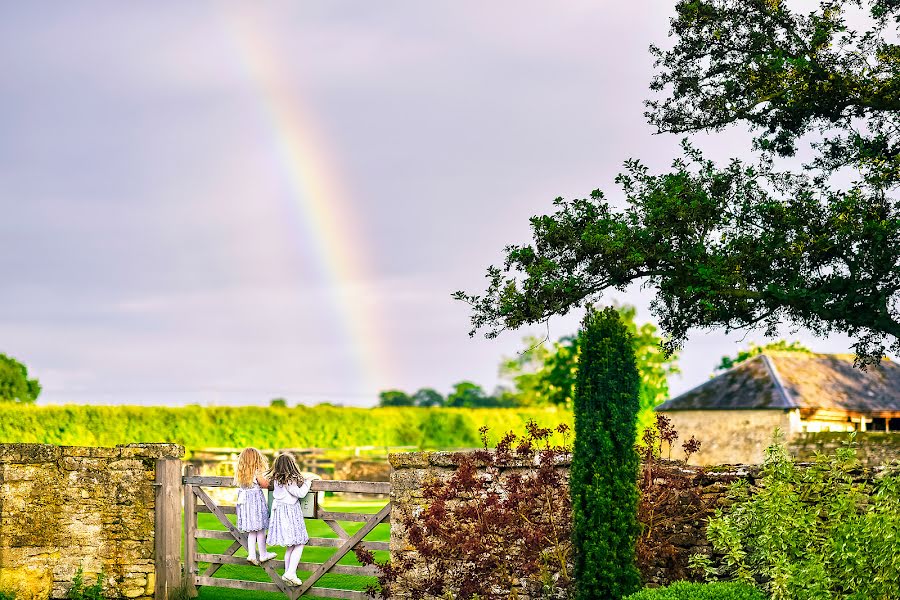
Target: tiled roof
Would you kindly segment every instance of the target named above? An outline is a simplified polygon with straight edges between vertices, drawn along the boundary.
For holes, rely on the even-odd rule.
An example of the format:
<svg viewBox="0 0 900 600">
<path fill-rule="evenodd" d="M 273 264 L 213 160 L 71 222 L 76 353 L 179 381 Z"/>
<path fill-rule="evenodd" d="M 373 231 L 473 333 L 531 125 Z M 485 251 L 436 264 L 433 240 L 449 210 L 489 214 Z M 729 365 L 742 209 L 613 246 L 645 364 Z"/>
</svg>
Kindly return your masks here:
<svg viewBox="0 0 900 600">
<path fill-rule="evenodd" d="M 900 366 L 886 359 L 877 367 L 870 367 L 865 371 L 855 368 L 853 355 L 833 355 L 791 352 L 766 352 L 742 363 L 660 406 L 657 410 L 728 409 L 782 409 L 797 408 L 857 412 L 900 411 Z"/>
</svg>

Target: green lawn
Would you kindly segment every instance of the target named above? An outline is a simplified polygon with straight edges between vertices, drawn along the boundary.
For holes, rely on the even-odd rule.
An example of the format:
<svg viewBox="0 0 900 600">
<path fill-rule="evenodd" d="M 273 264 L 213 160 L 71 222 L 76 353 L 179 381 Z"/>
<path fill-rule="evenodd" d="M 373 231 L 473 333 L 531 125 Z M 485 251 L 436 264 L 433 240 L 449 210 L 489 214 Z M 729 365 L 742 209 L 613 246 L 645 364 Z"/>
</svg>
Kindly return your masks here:
<svg viewBox="0 0 900 600">
<path fill-rule="evenodd" d="M 268 600 L 283 599 L 283 594 L 213 587 L 202 587 L 199 591 L 199 600 L 247 600 L 251 598 L 264 598 Z M 325 497 L 324 508 L 331 511 L 375 514 L 386 504 L 387 500 L 342 501 Z M 371 577 L 327 574 L 316 582 L 314 586 L 353 590 L 363 590 L 375 580 Z M 261 567 L 234 565 L 224 565 L 216 572 L 215 577 L 257 581 L 271 581 Z M 338 549 L 307 546 L 303 552 L 302 562 L 323 563 Z M 231 544 L 227 540 L 197 539 L 197 552 L 216 554 L 224 552 Z M 338 537 L 323 521 L 307 519 L 306 523 L 310 537 L 333 538 Z M 226 529 L 213 514 L 199 513 L 197 526 L 201 529 Z M 390 524 L 382 523 L 363 539 L 367 541 L 390 541 Z M 341 526 L 351 535 L 362 527 L 365 523 L 355 522 L 340 522 Z M 342 565 L 360 565 L 351 551 L 338 562 Z M 375 551 L 379 561 L 388 559 L 388 551 Z M 278 558 L 283 560 L 284 548 L 274 546 L 271 550 L 278 553 Z M 309 572 L 298 571 L 299 577 L 305 580 Z M 242 548 L 236 556 L 247 556 Z M 207 563 L 200 563 L 201 572 L 207 567 Z M 312 594 L 303 598 L 315 598 Z"/>
</svg>

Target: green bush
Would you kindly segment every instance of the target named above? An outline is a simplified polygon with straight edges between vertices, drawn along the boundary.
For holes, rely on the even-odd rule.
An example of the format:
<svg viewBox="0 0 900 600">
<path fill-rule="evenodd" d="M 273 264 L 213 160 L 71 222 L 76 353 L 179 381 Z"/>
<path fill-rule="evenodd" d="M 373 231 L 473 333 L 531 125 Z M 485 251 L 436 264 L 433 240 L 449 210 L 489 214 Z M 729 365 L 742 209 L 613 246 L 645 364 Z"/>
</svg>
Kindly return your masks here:
<svg viewBox="0 0 900 600">
<path fill-rule="evenodd" d="M 488 426 L 491 431 L 524 431 L 526 422 L 533 420 L 543 427 L 551 427 L 561 422 L 571 422 L 571 412 L 555 409 L 505 409 L 349 408 L 327 406 L 283 408 L 279 407 L 205 407 L 191 406 L 178 408 L 126 406 L 31 406 L 0 403 L 0 443 L 17 443 L 24 442 L 66 445 L 105 446 L 137 442 L 171 442 L 181 444 L 190 450 L 205 448 L 237 448 L 250 445 L 269 449 L 310 447 L 335 448 L 354 446 L 418 446 L 424 448 L 456 448 L 480 446 L 479 427 Z"/>
<path fill-rule="evenodd" d="M 766 596 L 757 589 L 747 584 L 737 582 L 719 583 L 696 583 L 680 582 L 664 588 L 646 589 L 628 596 L 626 600 L 766 600 Z"/>
<path fill-rule="evenodd" d="M 92 585 L 84 586 L 84 573 L 82 567 L 79 566 L 76 572 L 71 585 L 67 593 L 68 600 L 104 600 L 102 588 L 103 588 L 104 575 L 103 571 L 97 574 L 96 580 Z"/>
<path fill-rule="evenodd" d="M 16 600 L 16 592 L 12 590 L 8 590 L 0 589 L 0 600 Z"/>
<path fill-rule="evenodd" d="M 900 598 L 900 490 L 900 475 L 896 469 L 889 469 L 873 479 L 865 479 L 851 441 L 832 456 L 820 455 L 811 466 L 799 466 L 792 461 L 783 445 L 775 444 L 768 448 L 759 489 L 752 492 L 745 483 L 735 485 L 732 490 L 733 504 L 725 511 L 719 510 L 709 522 L 707 536 L 722 559 L 715 565 L 706 557 L 694 557 L 694 565 L 704 569 L 709 577 L 760 583 L 774 600 L 816 600 L 820 599 L 867 600 Z"/>
<path fill-rule="evenodd" d="M 630 335 L 616 310 L 609 308 L 601 312 L 588 311 L 583 326 L 581 354 L 574 398 L 575 438 L 570 483 L 573 512 L 573 545 L 575 552 L 576 600 L 618 600 L 640 588 L 640 576 L 635 563 L 635 545 L 639 530 L 636 516 L 638 497 L 636 484 L 638 473 L 638 457 L 635 450 L 640 381 Z"/>
</svg>

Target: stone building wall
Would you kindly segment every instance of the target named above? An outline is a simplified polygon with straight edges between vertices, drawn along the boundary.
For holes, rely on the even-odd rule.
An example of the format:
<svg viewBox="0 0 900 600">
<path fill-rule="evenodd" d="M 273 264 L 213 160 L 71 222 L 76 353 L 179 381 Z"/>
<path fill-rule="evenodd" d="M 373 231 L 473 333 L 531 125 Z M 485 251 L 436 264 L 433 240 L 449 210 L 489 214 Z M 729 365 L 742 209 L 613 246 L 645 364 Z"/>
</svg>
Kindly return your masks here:
<svg viewBox="0 0 900 600">
<path fill-rule="evenodd" d="M 735 464 L 754 464 L 762 462 L 765 449 L 772 443 L 773 433 L 776 429 L 786 433 L 792 431 L 791 412 L 782 410 L 681 410 L 662 412 L 670 418 L 675 429 L 686 439 L 693 435 L 702 443 L 701 452 L 693 457 L 692 462 L 704 465 Z M 679 443 L 674 448 L 672 458 L 680 459 L 684 456 Z"/>
<path fill-rule="evenodd" d="M 106 579 L 105 592 L 108 597 L 146 599 L 153 598 L 155 582 L 154 522 L 156 465 L 158 459 L 180 459 L 184 452 L 183 447 L 167 444 L 137 444 L 107 448 L 68 447 L 34 444 L 0 444 L 0 590 L 14 590 L 20 600 L 41 600 L 64 597 L 78 566 L 83 567 L 86 582 L 91 583 L 102 569 Z"/>
<path fill-rule="evenodd" d="M 702 442 L 701 451 L 692 458 L 692 462 L 703 465 L 738 464 L 758 464 L 763 461 L 765 449 L 772 443 L 776 429 L 783 433 L 789 450 L 794 458 L 801 461 L 813 459 L 816 452 L 832 452 L 849 439 L 849 432 L 834 431 L 835 424 L 830 424 L 831 431 L 804 432 L 802 428 L 810 423 L 801 419 L 798 410 L 681 410 L 663 412 L 685 439 L 693 435 Z M 865 466 L 873 467 L 900 459 L 900 432 L 867 432 L 856 432 L 855 441 L 859 457 Z M 678 443 L 673 450 L 672 458 L 681 459 L 684 455 Z"/>
</svg>

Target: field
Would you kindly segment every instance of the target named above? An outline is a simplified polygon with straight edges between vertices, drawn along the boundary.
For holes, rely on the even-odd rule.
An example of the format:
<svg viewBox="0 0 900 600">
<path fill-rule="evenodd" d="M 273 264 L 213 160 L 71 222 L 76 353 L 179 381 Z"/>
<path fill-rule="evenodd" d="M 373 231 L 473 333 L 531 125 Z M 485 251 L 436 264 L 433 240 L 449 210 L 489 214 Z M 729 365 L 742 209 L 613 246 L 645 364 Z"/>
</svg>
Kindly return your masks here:
<svg viewBox="0 0 900 600">
<path fill-rule="evenodd" d="M 122 406 L 34 406 L 15 404 L 0 404 L 0 443 L 36 443 L 83 446 L 108 446 L 139 442 L 170 442 L 184 445 L 188 452 L 205 448 L 236 448 L 254 446 L 265 449 L 300 448 L 342 448 L 358 446 L 396 447 L 413 446 L 425 449 L 480 447 L 479 427 L 488 426 L 494 441 L 507 431 L 524 432 L 524 425 L 531 419 L 546 427 L 553 427 L 562 422 L 572 423 L 572 413 L 554 408 L 515 409 L 349 408 L 327 406 L 284 408 L 250 407 L 207 407 L 191 406 L 178 408 Z"/>
<path fill-rule="evenodd" d="M 199 600 L 217 600 L 284 599 L 283 594 L 212 587 L 202 587 L 199 591 Z M 373 514 L 382 508 L 388 500 L 342 501 L 326 497 L 324 506 L 327 510 Z M 327 574 L 317 582 L 315 586 L 355 590 L 364 590 L 375 578 Z M 215 577 L 260 581 L 269 581 L 267 574 L 260 567 L 232 565 L 223 565 Z M 302 561 L 322 563 L 335 552 L 336 548 L 305 547 Z M 198 539 L 198 553 L 222 553 L 231 543 L 224 540 Z M 306 524 L 311 537 L 336 538 L 334 533 L 323 521 L 307 519 Z M 199 513 L 198 526 L 202 529 L 225 530 L 213 514 Z M 390 534 L 389 523 L 379 524 L 365 539 L 369 541 L 388 541 Z M 341 522 L 342 527 L 351 535 L 361 527 L 364 523 L 350 522 Z M 359 565 L 352 553 L 338 561 L 343 565 Z M 378 561 L 387 559 L 387 551 L 375 551 Z M 277 552 L 279 559 L 283 559 L 284 548 L 274 547 L 270 550 Z M 309 572 L 299 571 L 300 578 L 305 579 Z M 236 556 L 246 556 L 246 552 L 242 549 Z M 207 563 L 201 563 L 201 571 L 206 568 Z M 316 596 L 307 595 L 303 598 L 312 598 Z"/>
</svg>

